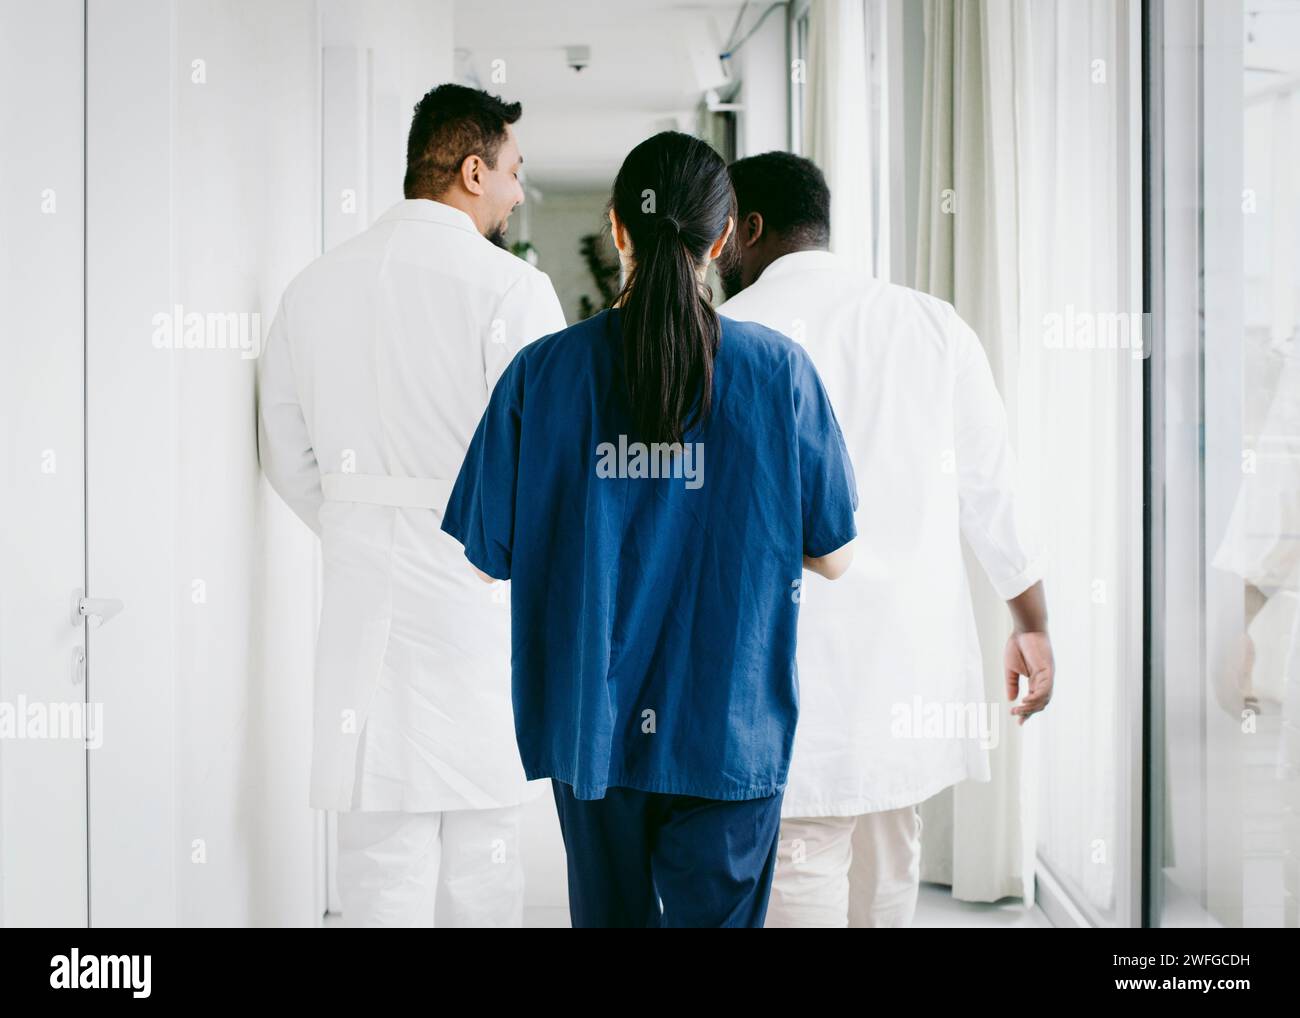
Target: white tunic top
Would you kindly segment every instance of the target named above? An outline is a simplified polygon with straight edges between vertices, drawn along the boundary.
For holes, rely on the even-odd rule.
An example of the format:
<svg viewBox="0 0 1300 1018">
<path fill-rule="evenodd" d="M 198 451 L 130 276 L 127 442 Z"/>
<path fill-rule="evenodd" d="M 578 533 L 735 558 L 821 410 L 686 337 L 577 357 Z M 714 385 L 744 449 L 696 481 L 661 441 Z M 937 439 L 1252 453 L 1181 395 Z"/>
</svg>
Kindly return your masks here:
<svg viewBox="0 0 1300 1018">
<path fill-rule="evenodd" d="M 287 287 L 259 363 L 259 440 L 262 465 L 272 486 L 321 538 L 324 569 L 323 603 L 316 659 L 311 805 L 317 808 L 422 811 L 491 808 L 515 804 L 546 791 L 543 783 L 526 784 L 515 740 L 511 700 L 509 591 L 482 583 L 467 563 L 459 544 L 439 529 L 447 496 L 497 378 L 521 345 L 566 326 L 549 277 L 481 236 L 467 214 L 441 203 L 419 199 L 399 202 L 369 229 L 315 260 Z"/>
<path fill-rule="evenodd" d="M 826 251 L 801 251 L 775 260 L 754 284 L 721 306 L 720 314 L 765 324 L 804 344 L 825 384 L 852 458 L 860 492 L 854 563 L 834 583 L 805 571 L 797 657 L 801 707 L 782 816 L 854 815 L 910 806 L 963 779 L 989 780 L 987 749 L 1011 721 L 1006 703 L 986 703 L 980 651 L 960 540 L 964 534 L 1001 598 L 1012 599 L 1042 577 L 1039 566 L 1021 545 L 1013 497 L 1015 469 L 1004 412 L 984 351 L 975 335 L 947 302 L 860 274 Z"/>
</svg>

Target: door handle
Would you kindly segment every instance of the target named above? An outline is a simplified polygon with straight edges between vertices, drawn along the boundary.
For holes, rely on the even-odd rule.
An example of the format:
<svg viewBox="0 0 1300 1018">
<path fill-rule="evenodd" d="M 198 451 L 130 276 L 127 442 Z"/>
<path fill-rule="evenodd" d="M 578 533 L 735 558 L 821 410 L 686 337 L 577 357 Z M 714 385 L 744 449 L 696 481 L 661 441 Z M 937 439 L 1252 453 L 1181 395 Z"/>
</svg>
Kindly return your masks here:
<svg viewBox="0 0 1300 1018">
<path fill-rule="evenodd" d="M 80 625 L 84 620 L 89 622 L 92 628 L 97 628 L 109 621 L 124 609 L 124 604 L 121 600 L 115 599 L 85 597 L 83 592 L 79 589 L 73 593 L 73 625 Z"/>
</svg>

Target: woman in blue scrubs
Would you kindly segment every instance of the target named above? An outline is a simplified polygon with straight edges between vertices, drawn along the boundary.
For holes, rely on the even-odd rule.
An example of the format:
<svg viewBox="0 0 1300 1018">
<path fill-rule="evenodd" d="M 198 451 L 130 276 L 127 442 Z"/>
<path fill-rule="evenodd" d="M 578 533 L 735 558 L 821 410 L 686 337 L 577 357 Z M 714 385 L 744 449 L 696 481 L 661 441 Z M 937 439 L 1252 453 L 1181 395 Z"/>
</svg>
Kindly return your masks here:
<svg viewBox="0 0 1300 1018">
<path fill-rule="evenodd" d="M 799 706 L 794 648 L 803 568 L 835 578 L 849 565 L 858 495 L 840 428 L 816 370 L 801 347 L 774 330 L 717 316 L 703 277 L 734 228 L 735 201 L 725 164 L 707 143 L 667 131 L 642 142 L 627 156 L 614 185 L 609 218 L 626 279 L 615 307 L 521 348 L 500 378 L 466 455 L 441 527 L 464 545 L 468 559 L 486 577 L 511 580 L 513 700 L 518 747 L 528 778 L 551 777 L 567 853 L 573 926 L 762 927 L 776 858 L 780 809 Z"/>
</svg>

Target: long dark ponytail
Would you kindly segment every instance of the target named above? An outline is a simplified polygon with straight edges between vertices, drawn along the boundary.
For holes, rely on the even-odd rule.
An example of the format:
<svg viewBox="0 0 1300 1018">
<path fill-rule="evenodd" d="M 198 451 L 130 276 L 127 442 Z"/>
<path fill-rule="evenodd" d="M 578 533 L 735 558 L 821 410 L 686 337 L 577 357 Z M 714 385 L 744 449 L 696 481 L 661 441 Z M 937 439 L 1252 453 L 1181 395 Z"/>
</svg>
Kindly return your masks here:
<svg viewBox="0 0 1300 1018">
<path fill-rule="evenodd" d="M 735 213 L 735 197 L 724 161 L 708 144 L 689 135 L 671 131 L 658 134 L 637 145 L 626 157 L 615 181 L 610 205 L 630 238 L 634 266 L 620 294 L 625 379 L 635 437 L 645 442 L 681 442 L 685 431 L 708 420 L 711 407 L 714 359 L 720 337 L 720 321 L 711 306 L 710 289 L 699 282 L 697 271 Z"/>
</svg>

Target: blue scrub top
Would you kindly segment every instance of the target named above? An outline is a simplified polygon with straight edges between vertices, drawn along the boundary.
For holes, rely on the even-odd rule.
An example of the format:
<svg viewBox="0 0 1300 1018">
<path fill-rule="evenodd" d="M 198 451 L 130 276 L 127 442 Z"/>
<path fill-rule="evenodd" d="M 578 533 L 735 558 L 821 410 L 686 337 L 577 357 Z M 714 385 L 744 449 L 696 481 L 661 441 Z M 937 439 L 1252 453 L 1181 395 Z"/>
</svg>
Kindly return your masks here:
<svg viewBox="0 0 1300 1018">
<path fill-rule="evenodd" d="M 501 376 L 470 444 L 441 527 L 463 544 L 468 560 L 489 576 L 511 580 L 513 704 L 518 746 L 528 779 L 552 777 L 571 785 L 578 799 L 600 799 L 610 786 L 727 800 L 766 797 L 785 787 L 799 705 L 795 653 L 803 555 L 823 556 L 855 538 L 856 481 L 838 422 L 817 372 L 803 348 L 772 329 L 722 317 L 710 420 L 685 432 L 682 448 L 667 457 L 634 441 L 621 373 L 620 311 L 614 308 L 522 348 Z"/>
</svg>

